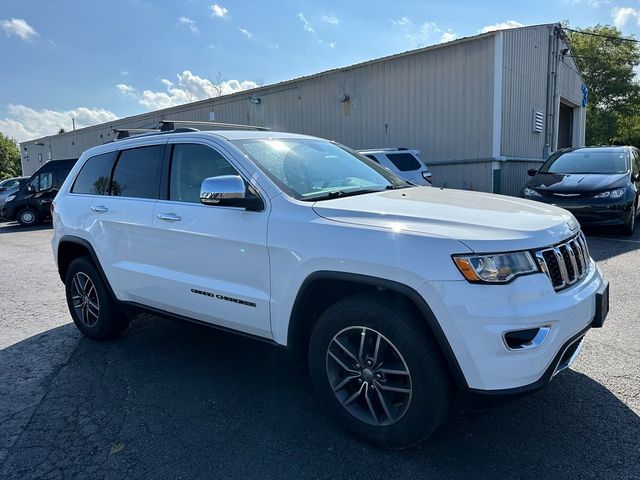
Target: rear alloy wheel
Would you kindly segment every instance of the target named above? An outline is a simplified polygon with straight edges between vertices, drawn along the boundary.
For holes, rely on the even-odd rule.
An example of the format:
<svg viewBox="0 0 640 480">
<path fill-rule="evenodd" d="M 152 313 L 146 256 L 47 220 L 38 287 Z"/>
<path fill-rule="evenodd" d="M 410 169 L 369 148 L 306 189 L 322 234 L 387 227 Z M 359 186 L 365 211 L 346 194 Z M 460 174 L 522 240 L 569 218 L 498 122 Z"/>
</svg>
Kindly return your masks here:
<svg viewBox="0 0 640 480">
<path fill-rule="evenodd" d="M 17 221 L 23 226 L 30 226 L 35 225 L 39 223 L 39 217 L 37 213 L 33 210 L 29 208 L 24 208 L 18 213 L 17 217 Z"/>
<path fill-rule="evenodd" d="M 635 200 L 633 206 L 631 207 L 630 218 L 623 228 L 623 230 L 624 234 L 629 235 L 633 235 L 635 228 L 637 208 L 637 204 L 638 200 Z"/>
<path fill-rule="evenodd" d="M 79 257 L 72 261 L 68 269 L 65 280 L 67 303 L 73 320 L 79 330 L 88 337 L 94 339 L 104 339 L 114 337 L 126 329 L 129 323 L 129 319 L 116 303 L 107 288 L 101 276 L 89 257 Z"/>
<path fill-rule="evenodd" d="M 309 348 L 309 367 L 312 380 L 319 396 L 343 425 L 364 440 L 379 446 L 395 448 L 409 446 L 425 439 L 440 425 L 446 416 L 451 402 L 452 384 L 443 358 L 429 331 L 425 320 L 405 301 L 392 296 L 364 294 L 343 299 L 327 309 L 319 318 L 312 331 Z"/>
</svg>

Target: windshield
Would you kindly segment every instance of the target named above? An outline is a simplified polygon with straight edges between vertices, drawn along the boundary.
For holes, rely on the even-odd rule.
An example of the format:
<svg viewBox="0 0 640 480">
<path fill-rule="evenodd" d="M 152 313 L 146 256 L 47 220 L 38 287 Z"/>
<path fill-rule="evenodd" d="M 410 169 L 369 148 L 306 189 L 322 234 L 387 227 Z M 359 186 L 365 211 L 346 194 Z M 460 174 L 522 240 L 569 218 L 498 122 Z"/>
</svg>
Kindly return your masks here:
<svg viewBox="0 0 640 480">
<path fill-rule="evenodd" d="M 300 200 L 314 201 L 337 197 L 411 186 L 412 185 L 365 157 L 329 141 L 317 139 L 299 139 L 284 138 L 280 139 L 251 139 L 237 140 L 232 142 L 244 153 L 284 191 L 289 195 Z"/>
<path fill-rule="evenodd" d="M 544 173 L 569 174 L 609 174 L 626 173 L 628 170 L 627 156 L 625 150 L 617 148 L 615 149 L 610 148 L 608 149 L 585 149 L 566 152 L 554 153 L 540 169 L 539 172 Z"/>
</svg>

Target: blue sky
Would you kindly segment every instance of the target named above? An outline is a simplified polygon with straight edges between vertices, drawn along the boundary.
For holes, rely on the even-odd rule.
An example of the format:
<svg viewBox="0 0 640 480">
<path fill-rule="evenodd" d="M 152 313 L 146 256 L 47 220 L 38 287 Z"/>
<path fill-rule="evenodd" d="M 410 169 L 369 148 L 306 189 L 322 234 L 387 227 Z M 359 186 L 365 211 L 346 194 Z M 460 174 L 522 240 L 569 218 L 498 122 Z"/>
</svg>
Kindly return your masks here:
<svg viewBox="0 0 640 480">
<path fill-rule="evenodd" d="M 486 28 L 549 23 L 568 19 L 573 26 L 582 27 L 602 23 L 617 24 L 624 34 L 640 36 L 640 0 L 547 0 L 511 2 L 460 0 L 456 2 L 436 1 L 265 1 L 185 0 L 181 1 L 121 0 L 102 1 L 90 0 L 2 0 L 0 7 L 0 56 L 3 66 L 0 80 L 0 131 L 20 140 L 56 133 L 60 127 L 71 129 L 71 116 L 79 127 L 246 88 L 259 84 L 268 84 L 460 37 L 477 34 Z"/>
</svg>

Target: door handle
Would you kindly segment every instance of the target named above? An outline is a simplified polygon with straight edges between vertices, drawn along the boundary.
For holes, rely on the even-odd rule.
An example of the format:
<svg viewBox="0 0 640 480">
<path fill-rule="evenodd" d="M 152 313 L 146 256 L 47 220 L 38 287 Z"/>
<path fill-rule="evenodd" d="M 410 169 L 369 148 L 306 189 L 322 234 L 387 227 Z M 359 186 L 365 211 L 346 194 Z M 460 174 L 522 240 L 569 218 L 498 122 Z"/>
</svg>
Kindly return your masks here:
<svg viewBox="0 0 640 480">
<path fill-rule="evenodd" d="M 91 211 L 99 213 L 103 213 L 108 212 L 108 208 L 102 205 L 98 205 L 96 206 L 92 206 L 90 207 Z"/>
<path fill-rule="evenodd" d="M 180 221 L 181 217 L 175 214 L 171 213 L 160 213 L 157 215 L 158 219 L 166 221 L 173 222 Z"/>
</svg>

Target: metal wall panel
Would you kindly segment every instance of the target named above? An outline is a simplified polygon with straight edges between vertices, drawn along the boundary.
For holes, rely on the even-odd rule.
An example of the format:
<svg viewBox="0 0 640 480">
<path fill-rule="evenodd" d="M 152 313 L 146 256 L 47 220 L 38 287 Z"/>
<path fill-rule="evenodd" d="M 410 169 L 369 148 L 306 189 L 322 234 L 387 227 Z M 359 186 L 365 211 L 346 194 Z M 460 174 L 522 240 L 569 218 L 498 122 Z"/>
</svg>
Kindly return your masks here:
<svg viewBox="0 0 640 480">
<path fill-rule="evenodd" d="M 523 187 L 530 178 L 526 172 L 530 169 L 537 169 L 542 165 L 543 160 L 535 162 L 513 161 L 507 161 L 501 162 L 501 193 L 506 195 L 519 196 Z"/>
<path fill-rule="evenodd" d="M 548 66 L 549 26 L 544 27 L 517 29 L 504 31 L 502 125 L 501 156 L 509 158 L 542 158 L 545 141 L 544 128 L 542 133 L 533 133 L 533 109 L 546 113 L 547 70 Z M 543 122 L 549 121 L 546 114 Z"/>
<path fill-rule="evenodd" d="M 508 158 L 531 159 L 542 159 L 545 144 L 544 125 L 542 133 L 533 133 L 533 110 L 544 112 L 544 123 L 551 121 L 551 115 L 546 110 L 549 44 L 549 37 L 553 25 L 545 25 L 532 27 L 503 31 L 505 46 L 503 56 L 503 98 L 501 156 Z M 572 58 L 564 56 L 559 62 L 557 74 L 557 89 L 554 101 L 555 115 L 553 129 L 557 131 L 558 111 L 561 98 L 573 104 L 577 111 L 574 117 L 575 126 L 573 142 L 574 146 L 582 145 L 584 141 L 584 110 L 581 106 L 582 94 L 581 89 L 582 79 Z M 564 41 L 560 40 L 560 51 L 569 47 Z"/>
</svg>

